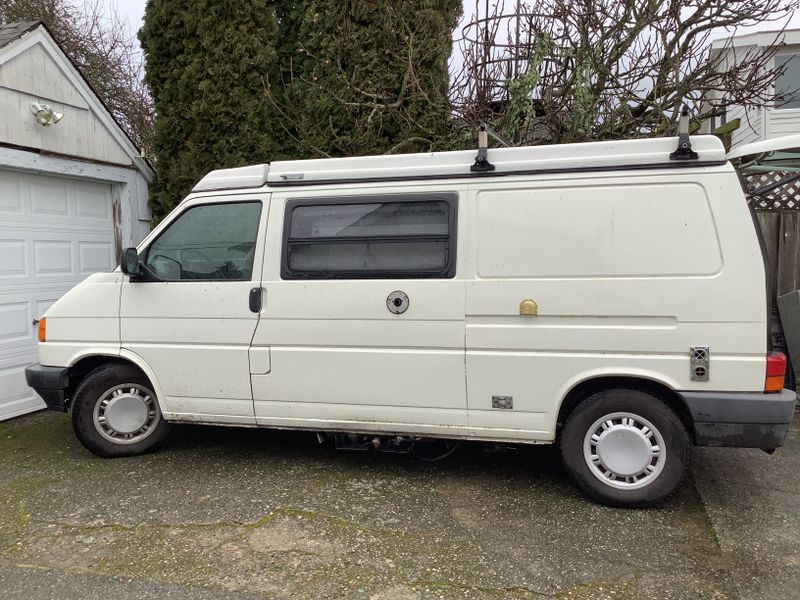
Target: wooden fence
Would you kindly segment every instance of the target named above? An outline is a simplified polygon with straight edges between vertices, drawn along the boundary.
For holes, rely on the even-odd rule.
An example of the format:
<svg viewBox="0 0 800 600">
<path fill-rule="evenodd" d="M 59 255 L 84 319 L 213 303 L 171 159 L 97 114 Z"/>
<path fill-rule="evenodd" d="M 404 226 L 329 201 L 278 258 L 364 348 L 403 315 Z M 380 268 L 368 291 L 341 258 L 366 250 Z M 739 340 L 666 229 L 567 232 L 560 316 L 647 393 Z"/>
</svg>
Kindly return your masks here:
<svg viewBox="0 0 800 600">
<path fill-rule="evenodd" d="M 800 288 L 800 211 L 762 212 L 758 211 L 756 216 L 764 237 L 767 253 L 769 296 L 774 305 L 776 297 Z"/>
<path fill-rule="evenodd" d="M 777 185 L 793 174 L 779 171 L 771 171 L 767 173 L 754 173 L 744 175 L 746 186 L 750 192 L 759 189 L 769 189 L 769 192 L 750 198 L 756 212 L 756 217 L 762 231 L 767 250 L 769 296 L 775 307 L 775 297 L 800 288 L 800 181 L 788 181 L 783 185 Z"/>
</svg>

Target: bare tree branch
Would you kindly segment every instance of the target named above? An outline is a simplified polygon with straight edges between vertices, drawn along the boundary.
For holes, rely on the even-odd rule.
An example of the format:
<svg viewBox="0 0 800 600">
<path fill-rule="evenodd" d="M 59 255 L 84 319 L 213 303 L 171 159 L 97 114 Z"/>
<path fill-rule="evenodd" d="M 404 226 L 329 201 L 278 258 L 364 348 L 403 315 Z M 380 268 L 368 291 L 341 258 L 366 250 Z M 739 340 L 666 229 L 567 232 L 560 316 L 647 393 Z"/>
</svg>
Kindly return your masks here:
<svg viewBox="0 0 800 600">
<path fill-rule="evenodd" d="M 722 113 L 733 104 L 749 108 L 768 106 L 776 99 L 774 85 L 783 70 L 774 67 L 773 59 L 781 44 L 783 29 L 794 12 L 796 3 L 791 0 L 560 0 L 537 0 L 514 2 L 496 1 L 486 16 L 484 0 L 475 3 L 475 18 L 463 29 L 459 45 L 464 62 L 450 89 L 455 113 L 467 129 L 483 120 L 527 143 L 576 141 L 673 134 L 679 107 L 687 102 L 699 121 Z M 730 37 L 742 29 L 761 23 L 777 23 L 773 46 L 739 49 L 728 38 L 721 51 L 710 52 L 712 35 L 726 34 Z M 486 43 L 487 36 L 496 41 L 508 37 L 506 43 Z M 542 56 L 542 40 L 546 41 L 549 50 Z M 724 59 L 735 52 L 735 60 Z"/>
</svg>

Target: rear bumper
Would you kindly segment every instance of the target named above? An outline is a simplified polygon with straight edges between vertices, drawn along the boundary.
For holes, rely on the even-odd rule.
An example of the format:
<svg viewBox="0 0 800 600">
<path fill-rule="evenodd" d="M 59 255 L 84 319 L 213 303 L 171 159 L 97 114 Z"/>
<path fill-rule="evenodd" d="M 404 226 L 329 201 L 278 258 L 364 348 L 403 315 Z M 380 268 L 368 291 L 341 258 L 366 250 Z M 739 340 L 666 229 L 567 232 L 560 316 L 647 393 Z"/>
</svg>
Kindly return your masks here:
<svg viewBox="0 0 800 600">
<path fill-rule="evenodd" d="M 684 392 L 680 392 L 684 399 L 694 421 L 696 445 L 760 448 L 765 449 L 773 449 L 782 446 L 794 417 L 797 395 L 793 390 L 785 389 L 778 393 Z"/>
<path fill-rule="evenodd" d="M 25 375 L 27 384 L 37 392 L 43 399 L 49 409 L 63 412 L 67 411 L 65 391 L 68 386 L 68 369 L 63 367 L 55 367 L 43 366 L 36 363 L 29 366 L 25 369 Z"/>
</svg>

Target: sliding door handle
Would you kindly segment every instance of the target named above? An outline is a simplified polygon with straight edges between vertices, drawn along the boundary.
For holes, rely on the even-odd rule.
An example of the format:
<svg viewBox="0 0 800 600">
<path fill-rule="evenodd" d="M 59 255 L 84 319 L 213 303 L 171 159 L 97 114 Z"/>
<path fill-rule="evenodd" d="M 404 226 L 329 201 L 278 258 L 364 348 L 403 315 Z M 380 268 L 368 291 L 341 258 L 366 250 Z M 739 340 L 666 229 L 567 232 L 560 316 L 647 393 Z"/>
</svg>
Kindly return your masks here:
<svg viewBox="0 0 800 600">
<path fill-rule="evenodd" d="M 260 287 L 255 287 L 250 290 L 249 295 L 249 308 L 251 312 L 258 313 L 262 310 L 262 303 L 263 289 Z"/>
</svg>

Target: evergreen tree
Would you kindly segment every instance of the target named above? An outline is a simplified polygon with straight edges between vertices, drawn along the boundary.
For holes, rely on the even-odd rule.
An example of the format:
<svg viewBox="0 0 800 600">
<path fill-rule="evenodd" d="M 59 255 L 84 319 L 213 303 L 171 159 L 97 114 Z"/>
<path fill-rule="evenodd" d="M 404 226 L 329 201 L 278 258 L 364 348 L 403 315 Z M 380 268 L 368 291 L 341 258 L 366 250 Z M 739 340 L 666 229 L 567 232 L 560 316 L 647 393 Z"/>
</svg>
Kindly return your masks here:
<svg viewBox="0 0 800 600">
<path fill-rule="evenodd" d="M 153 144 L 157 173 L 150 195 L 150 204 L 156 219 L 163 217 L 208 170 L 265 162 L 282 157 L 281 146 L 276 142 L 274 112 L 264 93 L 266 79 L 276 66 L 275 40 L 277 29 L 274 10 L 265 2 L 244 2 L 232 0 L 149 0 L 146 7 L 144 25 L 139 34 L 146 60 L 146 83 L 151 87 L 157 115 Z"/>
<path fill-rule="evenodd" d="M 274 80 L 272 98 L 280 111 L 287 129 L 302 156 L 334 156 L 429 150 L 446 147 L 451 122 L 448 95 L 448 60 L 452 46 L 452 32 L 461 13 L 461 0 L 406 0 L 401 3 L 390 0 L 313 0 L 303 3 L 286 2 L 295 10 L 282 12 L 288 17 L 281 24 L 298 32 L 295 36 L 281 34 L 280 39 L 293 47 L 282 52 L 280 91 L 276 90 Z"/>
<path fill-rule="evenodd" d="M 151 189 L 151 206 L 157 219 L 167 213 L 208 170 L 282 159 L 426 150 L 444 147 L 451 120 L 448 98 L 448 59 L 452 44 L 451 33 L 461 11 L 461 0 L 407 0 L 399 4 L 388 0 L 264 0 L 248 3 L 232 0 L 149 0 L 140 36 L 146 60 L 146 81 L 152 90 L 157 116 L 153 147 L 158 175 Z"/>
</svg>

